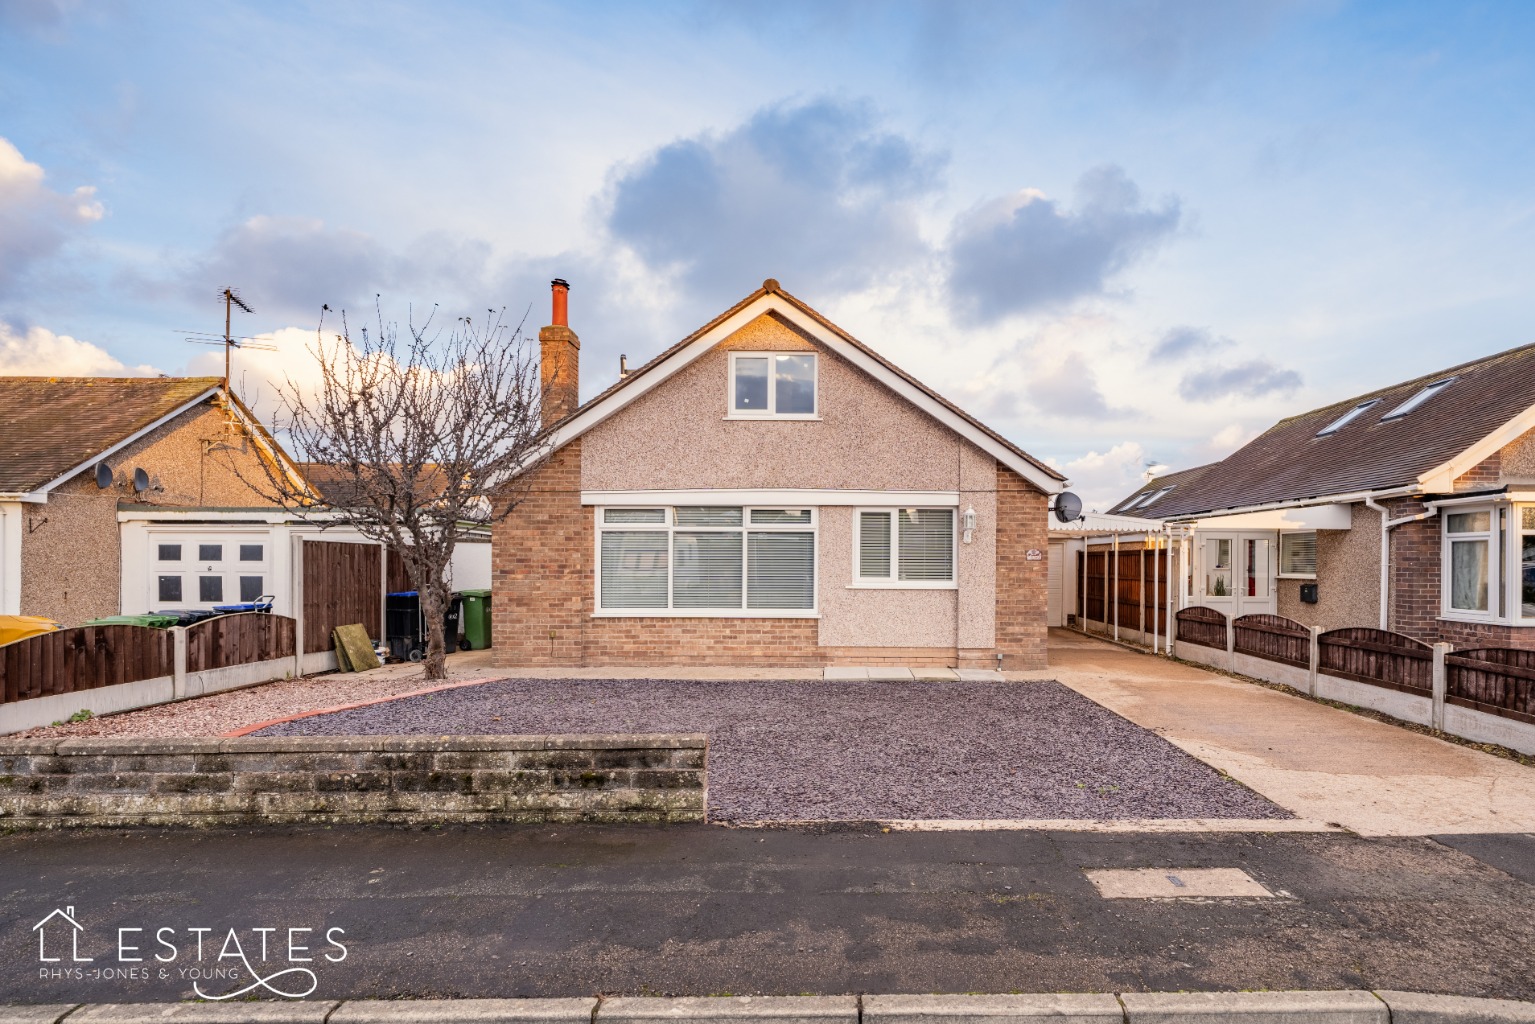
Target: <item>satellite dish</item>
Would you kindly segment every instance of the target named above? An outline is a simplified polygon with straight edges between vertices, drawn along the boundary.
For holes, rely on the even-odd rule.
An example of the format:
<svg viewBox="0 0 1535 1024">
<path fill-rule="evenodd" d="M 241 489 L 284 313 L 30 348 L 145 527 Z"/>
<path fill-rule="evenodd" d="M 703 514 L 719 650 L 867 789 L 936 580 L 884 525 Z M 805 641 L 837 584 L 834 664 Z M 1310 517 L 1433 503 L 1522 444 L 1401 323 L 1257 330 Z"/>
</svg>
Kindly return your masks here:
<svg viewBox="0 0 1535 1024">
<path fill-rule="evenodd" d="M 133 485 L 135 490 L 140 492 L 148 490 L 150 485 L 150 479 L 148 473 L 142 468 L 135 468 L 133 476 Z"/>
<path fill-rule="evenodd" d="M 109 465 L 103 462 L 97 464 L 95 468 L 95 478 L 98 488 L 103 489 L 111 487 L 114 481 L 114 475 L 113 471 Z"/>
<path fill-rule="evenodd" d="M 1056 498 L 1053 511 L 1057 519 L 1063 523 L 1070 523 L 1080 518 L 1082 511 L 1082 501 L 1078 496 L 1070 492 L 1061 492 Z"/>
</svg>

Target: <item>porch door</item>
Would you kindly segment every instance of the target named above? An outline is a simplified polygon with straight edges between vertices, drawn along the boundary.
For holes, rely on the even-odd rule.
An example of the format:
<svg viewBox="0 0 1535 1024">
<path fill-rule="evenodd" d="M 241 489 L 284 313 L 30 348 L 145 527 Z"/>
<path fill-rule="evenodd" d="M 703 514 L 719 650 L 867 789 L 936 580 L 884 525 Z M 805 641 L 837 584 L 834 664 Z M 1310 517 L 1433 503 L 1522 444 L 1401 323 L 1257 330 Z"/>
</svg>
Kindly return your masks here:
<svg viewBox="0 0 1535 1024">
<path fill-rule="evenodd" d="M 1275 588 L 1277 533 L 1270 531 L 1210 532 L 1201 534 L 1199 548 L 1201 563 L 1197 584 L 1201 590 L 1200 603 L 1220 611 L 1229 617 L 1260 613 L 1273 613 L 1278 609 Z"/>
</svg>

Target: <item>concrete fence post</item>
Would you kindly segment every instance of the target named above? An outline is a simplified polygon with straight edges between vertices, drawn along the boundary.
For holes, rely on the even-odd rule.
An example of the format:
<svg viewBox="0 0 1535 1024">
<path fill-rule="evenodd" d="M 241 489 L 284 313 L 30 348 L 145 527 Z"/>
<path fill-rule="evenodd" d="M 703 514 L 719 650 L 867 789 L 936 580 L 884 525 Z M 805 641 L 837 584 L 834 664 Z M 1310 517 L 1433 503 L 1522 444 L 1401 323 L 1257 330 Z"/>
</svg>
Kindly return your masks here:
<svg viewBox="0 0 1535 1024">
<path fill-rule="evenodd" d="M 1444 713 L 1447 691 L 1447 676 L 1446 655 L 1454 648 L 1446 642 L 1433 644 L 1431 727 L 1436 731 L 1444 732 Z"/>
<path fill-rule="evenodd" d="M 1321 627 L 1313 626 L 1308 628 L 1310 633 L 1309 653 L 1308 694 L 1313 698 L 1317 696 L 1318 690 L 1318 680 L 1320 657 L 1320 636 L 1323 631 Z"/>
<path fill-rule="evenodd" d="M 173 640 L 173 699 L 181 699 L 187 696 L 187 627 L 176 626 L 171 628 Z"/>
</svg>

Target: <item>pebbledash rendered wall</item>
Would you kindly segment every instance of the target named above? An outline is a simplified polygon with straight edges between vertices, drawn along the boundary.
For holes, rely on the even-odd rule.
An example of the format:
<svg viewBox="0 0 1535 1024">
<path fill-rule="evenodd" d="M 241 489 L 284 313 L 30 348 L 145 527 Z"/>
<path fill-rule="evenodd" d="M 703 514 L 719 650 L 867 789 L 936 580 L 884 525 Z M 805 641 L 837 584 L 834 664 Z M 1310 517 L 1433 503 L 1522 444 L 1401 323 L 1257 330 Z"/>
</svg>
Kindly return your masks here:
<svg viewBox="0 0 1535 1024">
<path fill-rule="evenodd" d="M 986 667 L 1031 668 L 1045 665 L 1047 561 L 1027 559 L 1028 550 L 1047 550 L 1047 497 L 962 438 L 779 319 L 764 314 L 618 414 L 560 450 L 538 471 L 522 504 L 494 531 L 494 653 L 498 666 L 757 663 L 778 665 L 879 664 Z M 818 511 L 818 618 L 594 617 L 595 509 L 581 504 L 582 490 L 796 488 L 959 492 L 959 510 L 974 507 L 978 525 L 972 544 L 957 544 L 956 590 L 865 589 L 852 587 L 852 507 L 823 505 Z M 818 421 L 743 421 L 725 419 L 730 350 L 813 350 L 819 351 Z"/>
</svg>

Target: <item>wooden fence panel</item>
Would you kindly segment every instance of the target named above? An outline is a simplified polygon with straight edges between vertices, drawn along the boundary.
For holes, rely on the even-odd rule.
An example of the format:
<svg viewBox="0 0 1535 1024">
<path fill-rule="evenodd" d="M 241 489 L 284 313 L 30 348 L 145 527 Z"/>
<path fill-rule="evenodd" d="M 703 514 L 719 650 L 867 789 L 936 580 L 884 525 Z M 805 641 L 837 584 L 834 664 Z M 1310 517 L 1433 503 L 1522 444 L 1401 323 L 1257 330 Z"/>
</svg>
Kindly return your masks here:
<svg viewBox="0 0 1535 1024">
<path fill-rule="evenodd" d="M 1310 669 L 1310 632 L 1305 626 L 1284 616 L 1264 614 L 1250 614 L 1236 618 L 1233 624 L 1234 635 L 1233 648 L 1237 652 L 1268 660 Z"/>
<path fill-rule="evenodd" d="M 291 657 L 295 654 L 295 619 L 268 613 L 248 612 L 215 617 L 193 625 L 187 628 L 187 672 L 196 672 Z"/>
<path fill-rule="evenodd" d="M 0 647 L 0 703 L 74 692 L 172 675 L 174 671 L 174 638 L 168 630 L 130 625 L 78 626 L 35 636 Z"/>
<path fill-rule="evenodd" d="M 1432 696 L 1432 651 L 1428 645 L 1402 634 L 1366 627 L 1352 627 L 1327 632 L 1320 635 L 1319 669 L 1321 673 L 1425 696 Z"/>
<path fill-rule="evenodd" d="M 1107 564 L 1107 553 L 1103 551 L 1090 551 L 1085 553 L 1079 553 L 1079 580 L 1082 566 L 1081 559 L 1086 558 L 1086 588 L 1081 596 L 1082 606 L 1079 614 L 1088 621 L 1105 622 L 1106 606 L 1105 599 L 1107 590 L 1105 572 Z"/>
<path fill-rule="evenodd" d="M 303 544 L 304 652 L 329 651 L 333 645 L 332 632 L 337 626 L 360 623 L 372 639 L 380 640 L 382 566 L 379 545 L 358 543 L 307 541 Z"/>
<path fill-rule="evenodd" d="M 1225 650 L 1227 642 L 1226 616 L 1217 610 L 1200 606 L 1181 609 L 1176 615 L 1176 638 L 1178 643 L 1187 643 Z"/>
<path fill-rule="evenodd" d="M 1121 550 L 1117 557 L 1117 576 L 1114 585 L 1118 615 L 1118 624 L 1121 629 L 1142 631 L 1141 606 L 1142 595 L 1141 572 L 1145 564 L 1140 550 Z"/>
<path fill-rule="evenodd" d="M 1486 648 L 1452 652 L 1446 656 L 1446 699 L 1449 703 L 1535 725 L 1535 651 L 1505 648 Z"/>
</svg>

